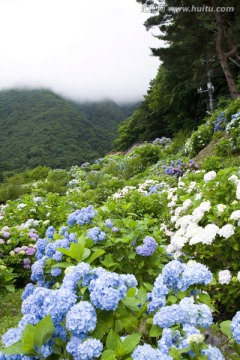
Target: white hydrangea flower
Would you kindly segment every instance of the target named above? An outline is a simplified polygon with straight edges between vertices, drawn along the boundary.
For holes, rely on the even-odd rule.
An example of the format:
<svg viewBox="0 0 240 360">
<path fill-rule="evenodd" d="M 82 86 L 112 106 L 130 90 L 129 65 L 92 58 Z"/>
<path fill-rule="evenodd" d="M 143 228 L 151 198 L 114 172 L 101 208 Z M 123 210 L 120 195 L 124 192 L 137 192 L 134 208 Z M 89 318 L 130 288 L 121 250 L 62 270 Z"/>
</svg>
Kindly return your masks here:
<svg viewBox="0 0 240 360">
<path fill-rule="evenodd" d="M 178 187 L 181 188 L 183 188 L 185 185 L 185 183 L 181 181 L 178 182 Z"/>
<path fill-rule="evenodd" d="M 216 177 L 216 173 L 215 171 L 211 171 L 207 173 L 204 175 L 204 182 L 206 183 L 212 180 Z"/>
<path fill-rule="evenodd" d="M 203 218 L 204 214 L 203 210 L 202 212 L 201 210 L 198 206 L 196 209 L 195 208 L 192 214 L 192 220 L 197 223 Z"/>
<path fill-rule="evenodd" d="M 196 193 L 195 200 L 200 200 L 202 198 L 202 194 L 201 193 L 198 193 L 197 195 Z"/>
<path fill-rule="evenodd" d="M 187 339 L 190 343 L 192 342 L 198 344 L 202 343 L 203 342 L 205 338 L 203 334 L 191 334 L 193 335 L 189 335 L 187 338 Z"/>
<path fill-rule="evenodd" d="M 18 204 L 17 209 L 22 209 L 26 207 L 27 205 L 23 203 L 19 203 L 21 204 Z"/>
<path fill-rule="evenodd" d="M 222 204 L 218 204 L 217 207 L 217 209 L 219 213 L 223 213 L 226 207 L 226 205 Z"/>
<path fill-rule="evenodd" d="M 237 279 L 240 283 L 240 270 L 237 274 Z"/>
<path fill-rule="evenodd" d="M 239 201 L 240 199 L 240 183 L 238 183 L 236 191 L 236 197 Z"/>
<path fill-rule="evenodd" d="M 206 202 L 202 202 L 199 207 L 202 211 L 206 212 L 210 210 L 211 206 L 211 205 L 210 201 L 204 201 Z"/>
<path fill-rule="evenodd" d="M 182 248 L 188 240 L 187 238 L 183 236 L 179 236 L 175 234 L 172 238 L 171 240 L 171 244 L 175 247 L 175 249 L 179 250 L 182 249 Z"/>
<path fill-rule="evenodd" d="M 237 211 L 233 211 L 230 217 L 230 220 L 239 220 L 240 218 L 240 210 L 235 210 Z"/>
<path fill-rule="evenodd" d="M 172 202 L 168 203 L 168 207 L 172 207 L 176 206 L 176 202 L 174 201 L 170 201 Z"/>
<path fill-rule="evenodd" d="M 228 178 L 228 180 L 234 182 L 235 185 L 237 186 L 239 182 L 239 180 L 237 176 L 236 175 L 232 175 L 232 176 Z"/>
<path fill-rule="evenodd" d="M 219 272 L 218 276 L 218 280 L 220 284 L 229 284 L 231 280 L 232 277 L 230 271 L 228 270 L 223 270 Z"/>
<path fill-rule="evenodd" d="M 199 233 L 199 227 L 195 222 L 191 222 L 187 227 L 185 235 L 188 239 L 193 237 Z"/>
<path fill-rule="evenodd" d="M 222 227 L 219 231 L 219 235 L 222 237 L 226 238 L 227 239 L 235 233 L 235 228 L 234 226 L 230 224 L 226 224 L 226 225 Z"/>
<path fill-rule="evenodd" d="M 172 216 L 170 220 L 171 223 L 175 223 L 178 219 L 178 217 L 176 216 Z"/>
<path fill-rule="evenodd" d="M 184 201 L 182 206 L 184 210 L 185 210 L 192 205 L 192 203 L 191 199 L 188 199 Z"/>
<path fill-rule="evenodd" d="M 182 211 L 184 210 L 183 207 L 178 207 L 174 210 L 176 211 L 174 212 L 176 216 L 179 216 Z"/>
<path fill-rule="evenodd" d="M 186 215 L 180 218 L 176 221 L 176 226 L 177 228 L 180 227 L 183 229 L 186 229 L 190 222 L 191 224 L 192 220 L 192 216 L 190 215 Z"/>
<path fill-rule="evenodd" d="M 219 227 L 217 225 L 213 224 L 208 224 L 204 229 L 203 234 L 203 238 L 202 243 L 207 245 L 211 245 L 214 239 L 219 232 Z"/>
</svg>

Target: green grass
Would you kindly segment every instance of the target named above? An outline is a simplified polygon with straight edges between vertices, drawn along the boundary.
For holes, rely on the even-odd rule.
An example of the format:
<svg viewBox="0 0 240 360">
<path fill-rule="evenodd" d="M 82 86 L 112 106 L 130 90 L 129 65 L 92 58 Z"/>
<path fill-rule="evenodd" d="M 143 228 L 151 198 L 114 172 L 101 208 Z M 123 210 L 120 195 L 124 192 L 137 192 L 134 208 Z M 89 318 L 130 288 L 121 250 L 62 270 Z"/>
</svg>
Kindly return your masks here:
<svg viewBox="0 0 240 360">
<path fill-rule="evenodd" d="M 0 311 L 0 340 L 2 336 L 9 328 L 16 327 L 22 316 L 21 313 L 21 305 L 22 301 L 21 299 L 22 291 L 24 290 L 17 290 L 16 292 L 12 293 L 0 294 L 0 301 L 2 305 L 1 304 Z"/>
</svg>

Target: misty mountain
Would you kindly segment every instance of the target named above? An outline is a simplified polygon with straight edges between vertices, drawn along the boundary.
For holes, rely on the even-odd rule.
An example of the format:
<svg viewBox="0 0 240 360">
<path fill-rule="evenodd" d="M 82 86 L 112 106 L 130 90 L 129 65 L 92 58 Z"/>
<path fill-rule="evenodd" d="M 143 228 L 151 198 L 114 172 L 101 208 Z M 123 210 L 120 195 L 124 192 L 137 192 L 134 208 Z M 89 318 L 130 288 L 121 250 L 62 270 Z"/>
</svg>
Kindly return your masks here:
<svg viewBox="0 0 240 360">
<path fill-rule="evenodd" d="M 0 173 L 7 171 L 20 171 L 40 165 L 56 168 L 67 168 L 73 165 L 94 160 L 112 150 L 112 144 L 116 137 L 116 131 L 120 121 L 124 120 L 128 115 L 124 107 L 117 104 L 111 101 L 105 101 L 98 103 L 88 103 L 78 104 L 64 98 L 48 90 L 41 89 L 37 90 L 9 90 L 0 92 Z M 127 108 L 131 107 L 136 108 L 132 103 Z"/>
</svg>

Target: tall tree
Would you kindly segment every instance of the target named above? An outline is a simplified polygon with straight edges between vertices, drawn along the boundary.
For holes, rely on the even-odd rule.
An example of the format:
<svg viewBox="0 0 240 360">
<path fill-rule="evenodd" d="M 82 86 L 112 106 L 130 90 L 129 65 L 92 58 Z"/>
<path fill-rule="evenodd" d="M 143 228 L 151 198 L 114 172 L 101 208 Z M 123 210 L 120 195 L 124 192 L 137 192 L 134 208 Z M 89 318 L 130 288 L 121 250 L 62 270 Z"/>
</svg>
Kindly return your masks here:
<svg viewBox="0 0 240 360">
<path fill-rule="evenodd" d="M 164 7 L 160 11 L 146 21 L 145 26 L 149 29 L 155 26 L 159 27 L 161 34 L 158 38 L 165 41 L 168 45 L 157 49 L 152 49 L 154 55 L 159 56 L 166 68 L 173 70 L 184 79 L 191 77 L 199 80 L 203 73 L 203 60 L 215 58 L 215 63 L 219 62 L 226 78 L 228 87 L 232 98 L 238 97 L 239 93 L 231 69 L 229 65 L 229 61 L 238 64 L 239 59 L 240 31 L 240 4 L 239 0 L 205 0 L 204 5 L 202 0 L 167 0 L 163 3 L 163 1 L 151 0 L 136 0 L 143 4 L 147 4 L 149 8 L 155 5 L 155 10 L 159 8 L 160 2 Z"/>
</svg>

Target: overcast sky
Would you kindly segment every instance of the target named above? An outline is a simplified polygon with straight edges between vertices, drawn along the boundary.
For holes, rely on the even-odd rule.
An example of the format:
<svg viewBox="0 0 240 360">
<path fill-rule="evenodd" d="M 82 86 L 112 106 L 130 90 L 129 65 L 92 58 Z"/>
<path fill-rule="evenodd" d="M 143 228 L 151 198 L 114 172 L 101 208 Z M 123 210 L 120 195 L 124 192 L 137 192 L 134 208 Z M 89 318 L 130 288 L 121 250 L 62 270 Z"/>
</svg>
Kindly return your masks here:
<svg viewBox="0 0 240 360">
<path fill-rule="evenodd" d="M 83 100 L 99 100 L 105 98 L 110 98 L 116 101 L 136 100 L 145 94 L 149 86 L 149 81 L 155 77 L 159 63 L 159 59 L 151 56 L 150 48 L 159 46 L 159 41 L 152 36 L 151 31 L 147 32 L 143 24 L 148 15 L 141 12 L 141 5 L 134 0 L 0 0 L 0 89 L 29 86 L 34 87 L 46 87 L 68 97 Z"/>
</svg>

